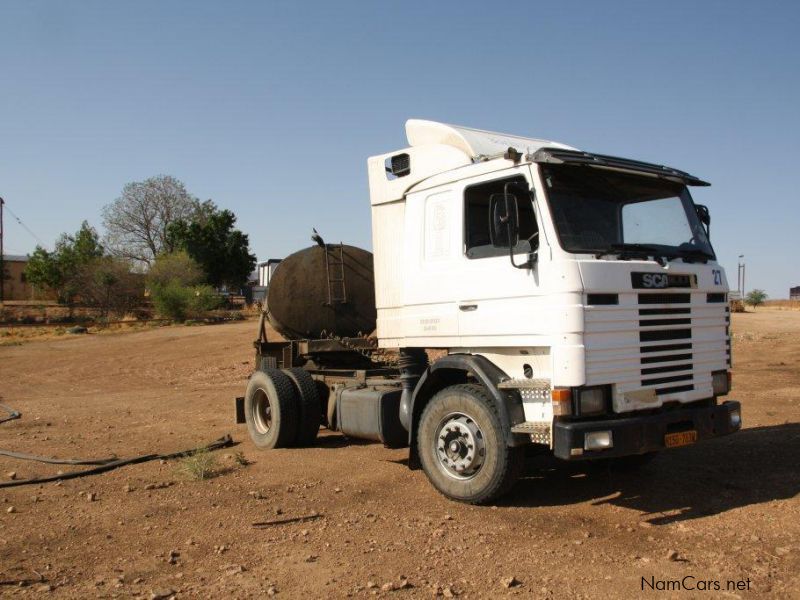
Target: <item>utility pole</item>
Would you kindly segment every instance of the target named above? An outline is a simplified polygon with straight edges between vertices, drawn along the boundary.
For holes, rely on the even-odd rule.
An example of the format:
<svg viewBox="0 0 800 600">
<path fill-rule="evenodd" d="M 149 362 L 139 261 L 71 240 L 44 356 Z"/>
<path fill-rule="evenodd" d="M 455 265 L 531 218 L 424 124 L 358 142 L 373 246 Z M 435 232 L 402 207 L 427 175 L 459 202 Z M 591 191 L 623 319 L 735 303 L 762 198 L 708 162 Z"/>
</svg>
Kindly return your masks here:
<svg viewBox="0 0 800 600">
<path fill-rule="evenodd" d="M 4 302 L 5 297 L 4 290 L 5 272 L 4 249 L 3 209 L 4 203 L 4 199 L 0 196 L 0 303 Z"/>
<path fill-rule="evenodd" d="M 741 297 L 743 300 L 745 293 L 745 270 L 744 255 L 739 255 L 739 259 L 737 275 L 738 289 Z"/>
</svg>

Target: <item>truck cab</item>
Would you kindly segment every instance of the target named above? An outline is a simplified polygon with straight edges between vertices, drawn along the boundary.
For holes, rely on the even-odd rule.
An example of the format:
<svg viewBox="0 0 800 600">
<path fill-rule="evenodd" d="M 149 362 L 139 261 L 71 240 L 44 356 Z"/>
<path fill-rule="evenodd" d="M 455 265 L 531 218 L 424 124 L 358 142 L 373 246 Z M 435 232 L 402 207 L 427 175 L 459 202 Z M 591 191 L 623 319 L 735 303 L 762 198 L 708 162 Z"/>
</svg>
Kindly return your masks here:
<svg viewBox="0 0 800 600">
<path fill-rule="evenodd" d="M 709 184 L 674 168 L 584 152 L 563 144 L 411 119 L 406 125 L 409 147 L 368 159 L 373 231 L 378 344 L 384 348 L 437 348 L 447 352 L 438 375 L 437 362 L 426 368 L 410 405 L 400 411 L 424 467 L 425 457 L 415 445 L 426 404 L 454 381 L 477 381 L 502 408 L 505 441 L 512 447 L 530 442 L 547 445 L 559 459 L 570 460 L 638 456 L 740 429 L 741 416 L 738 402 L 716 402 L 729 391 L 731 358 L 727 280 L 709 240 L 710 217 L 705 207 L 694 203 L 689 188 Z M 437 449 L 425 471 L 437 470 L 460 479 L 475 470 L 475 460 L 453 460 L 475 436 L 467 427 L 463 436 L 451 435 L 453 452 Z"/>
</svg>

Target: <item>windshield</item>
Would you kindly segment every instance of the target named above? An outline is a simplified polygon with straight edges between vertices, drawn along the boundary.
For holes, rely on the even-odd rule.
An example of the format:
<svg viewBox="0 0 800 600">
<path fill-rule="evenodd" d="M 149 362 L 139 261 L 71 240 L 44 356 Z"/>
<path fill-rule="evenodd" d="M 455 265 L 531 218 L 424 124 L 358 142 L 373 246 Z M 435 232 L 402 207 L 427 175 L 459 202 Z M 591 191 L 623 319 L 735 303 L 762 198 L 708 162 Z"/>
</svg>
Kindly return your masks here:
<svg viewBox="0 0 800 600">
<path fill-rule="evenodd" d="M 541 169 L 553 218 L 562 247 L 570 253 L 623 253 L 714 258 L 714 254 L 704 229 L 698 218 L 689 192 L 683 184 L 653 177 L 582 166 L 566 165 L 542 165 Z"/>
</svg>

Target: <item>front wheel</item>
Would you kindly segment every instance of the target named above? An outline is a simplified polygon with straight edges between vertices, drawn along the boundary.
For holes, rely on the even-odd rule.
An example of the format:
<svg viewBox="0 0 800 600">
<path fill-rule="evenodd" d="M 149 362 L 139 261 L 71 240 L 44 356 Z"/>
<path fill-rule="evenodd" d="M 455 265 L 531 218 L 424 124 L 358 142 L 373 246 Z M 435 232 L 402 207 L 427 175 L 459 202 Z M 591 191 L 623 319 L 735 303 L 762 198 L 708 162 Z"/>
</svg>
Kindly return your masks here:
<svg viewBox="0 0 800 600">
<path fill-rule="evenodd" d="M 423 468 L 428 478 L 437 490 L 451 499 L 472 504 L 488 503 L 509 491 L 520 475 L 524 460 L 523 448 L 507 447 L 495 402 L 482 386 L 471 384 L 450 386 L 436 394 L 426 406 L 420 419 L 417 437 L 418 451 Z"/>
</svg>

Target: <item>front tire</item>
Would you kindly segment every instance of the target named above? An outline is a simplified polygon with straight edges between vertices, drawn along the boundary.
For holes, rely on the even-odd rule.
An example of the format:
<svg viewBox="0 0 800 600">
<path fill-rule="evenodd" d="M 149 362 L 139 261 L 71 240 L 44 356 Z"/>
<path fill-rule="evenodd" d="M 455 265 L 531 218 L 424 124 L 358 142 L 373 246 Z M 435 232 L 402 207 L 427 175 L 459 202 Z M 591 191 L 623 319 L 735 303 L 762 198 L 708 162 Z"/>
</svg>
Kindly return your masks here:
<svg viewBox="0 0 800 600">
<path fill-rule="evenodd" d="M 420 419 L 417 435 L 417 447 L 422 466 L 429 480 L 439 492 L 451 499 L 472 504 L 488 503 L 509 491 L 520 475 L 524 462 L 523 448 L 507 446 L 497 408 L 493 400 L 482 386 L 471 384 L 451 386 L 437 393 L 426 406 Z"/>
<path fill-rule="evenodd" d="M 258 448 L 267 449 L 286 447 L 292 444 L 296 437 L 298 426 L 298 412 L 299 400 L 292 380 L 279 370 L 270 368 L 254 372 L 250 378 L 245 395 L 245 415 L 248 431 L 253 442 Z"/>
</svg>

